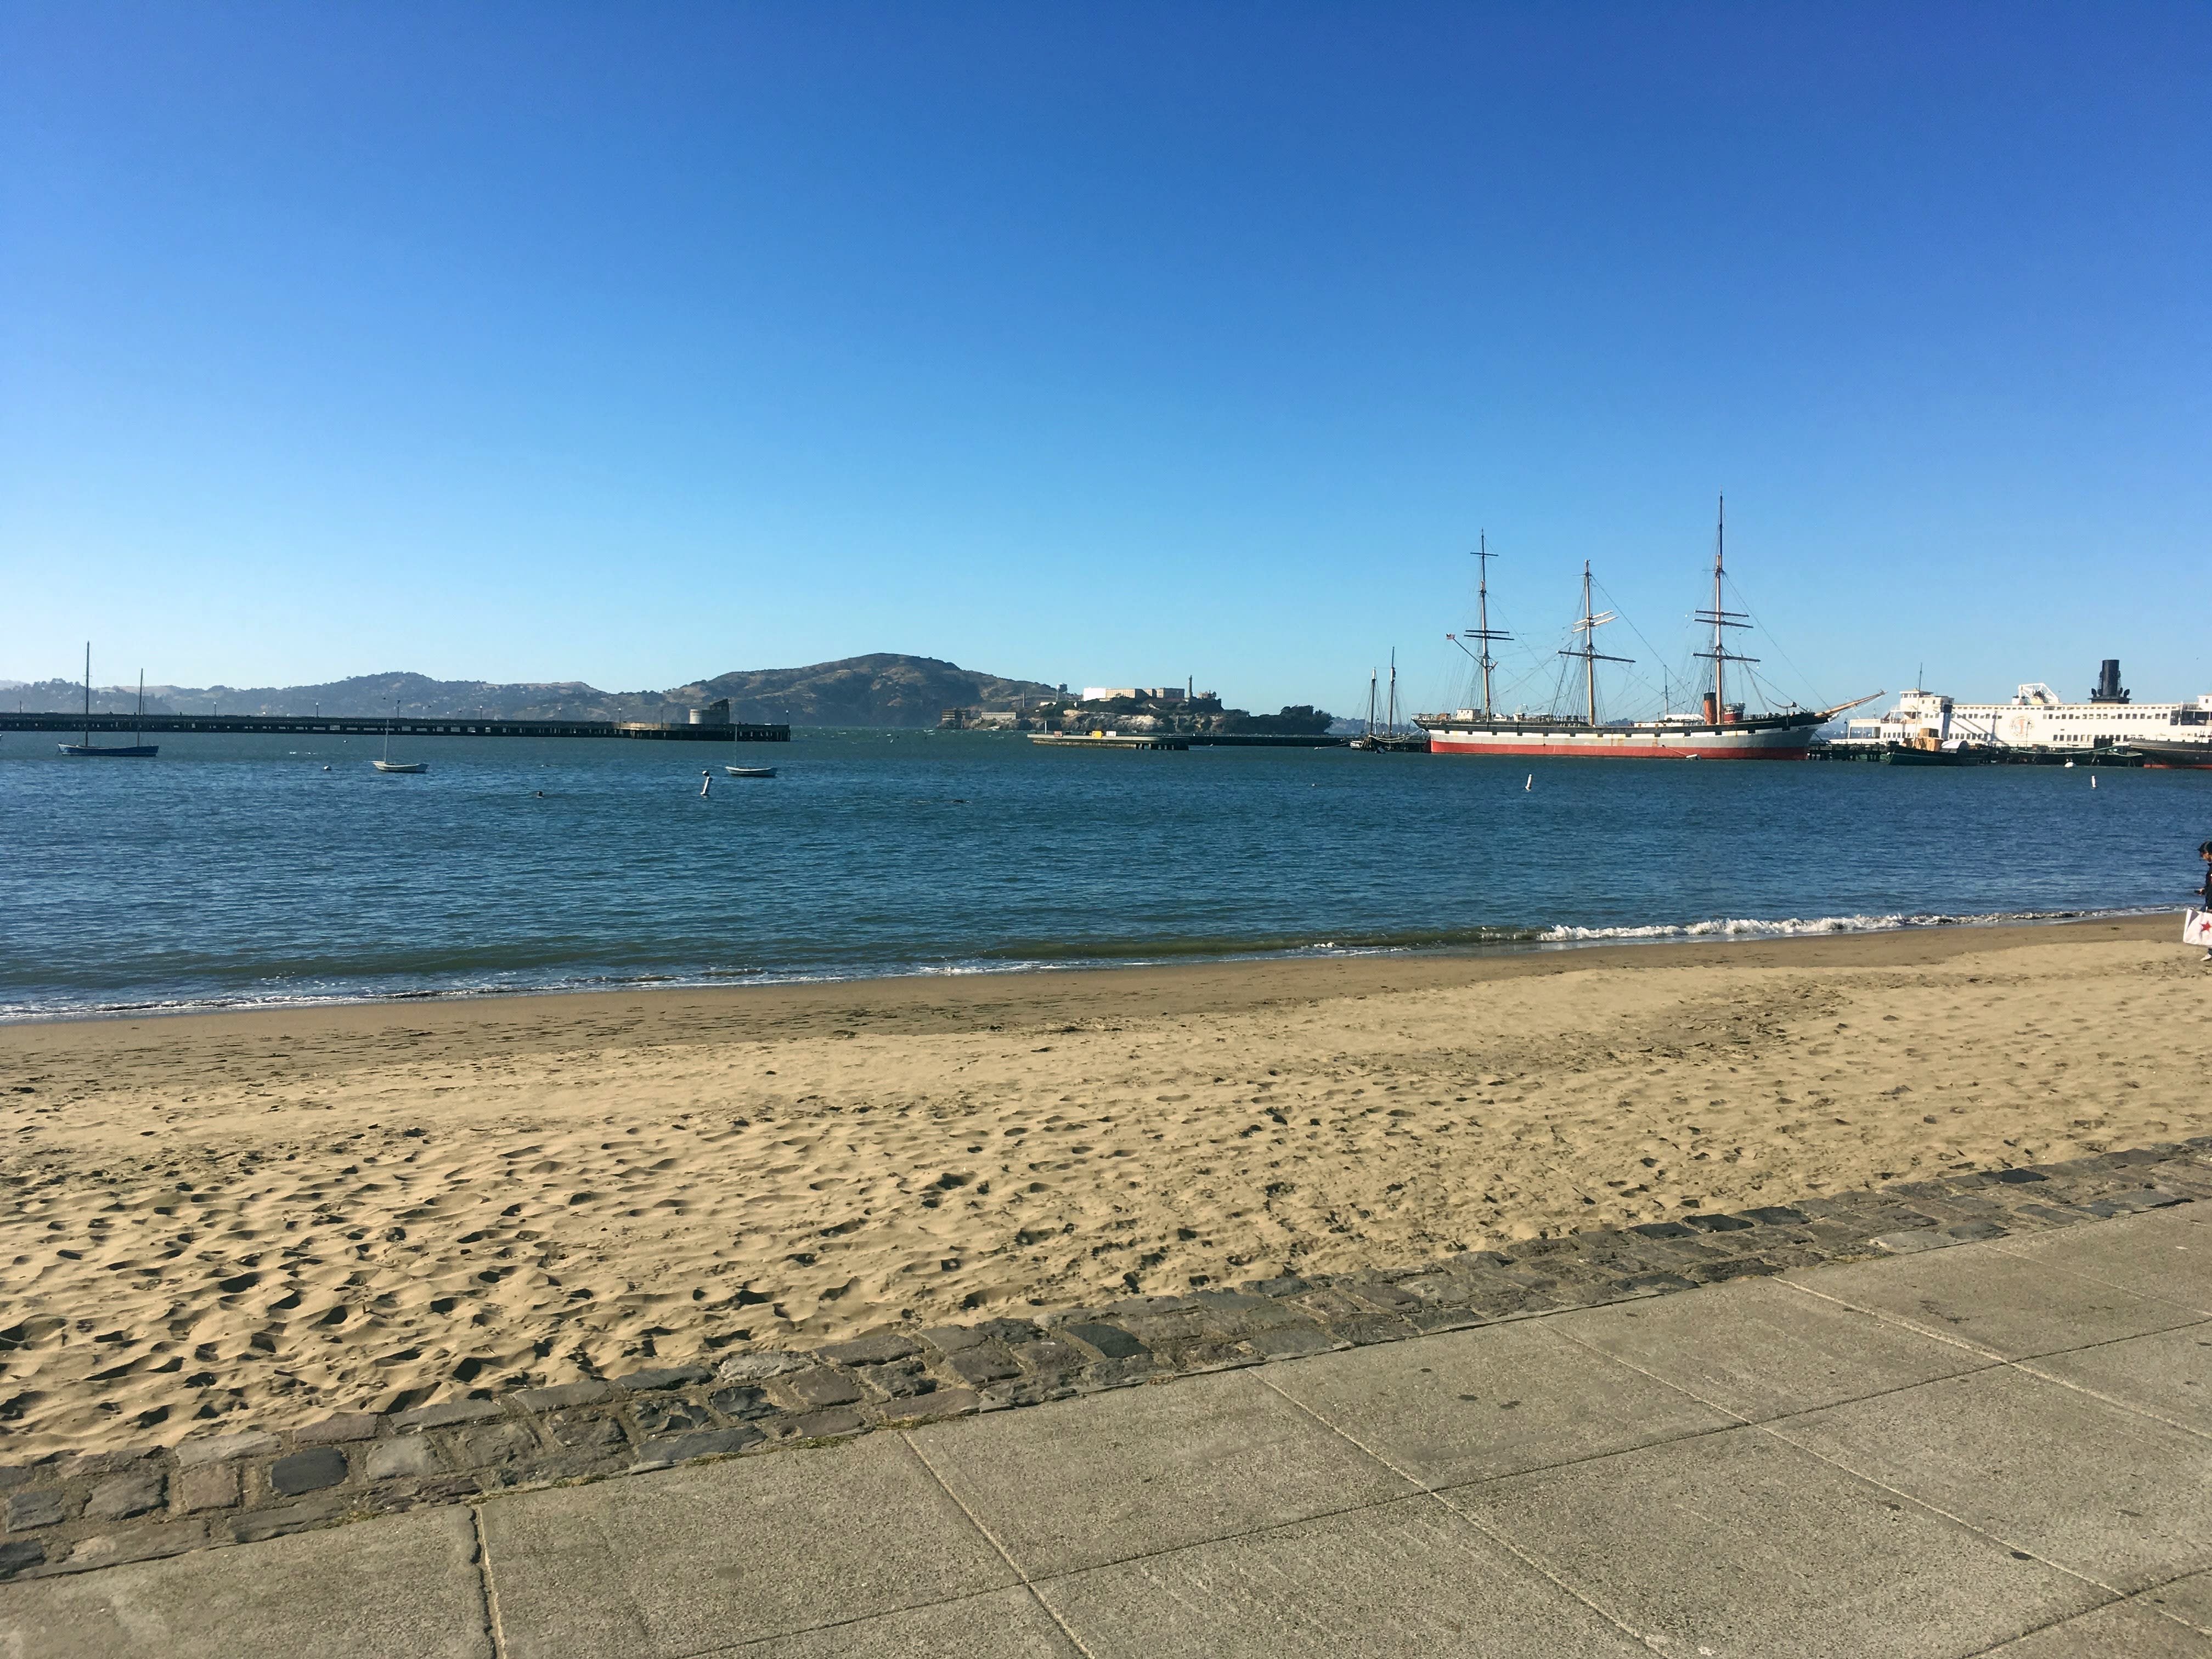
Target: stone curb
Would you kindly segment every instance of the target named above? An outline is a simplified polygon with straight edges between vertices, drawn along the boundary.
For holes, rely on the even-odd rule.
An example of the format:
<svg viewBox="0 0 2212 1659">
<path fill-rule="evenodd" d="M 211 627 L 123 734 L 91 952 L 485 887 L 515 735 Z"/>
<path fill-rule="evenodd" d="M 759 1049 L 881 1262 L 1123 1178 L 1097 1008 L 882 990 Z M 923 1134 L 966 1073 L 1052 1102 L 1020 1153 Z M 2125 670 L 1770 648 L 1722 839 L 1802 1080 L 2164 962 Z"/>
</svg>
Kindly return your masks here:
<svg viewBox="0 0 2212 1659">
<path fill-rule="evenodd" d="M 0 1580 L 75 1572 L 277 1535 L 416 1507 L 777 1449 L 1188 1375 L 1620 1301 L 1822 1263 L 1936 1249 L 2212 1198 L 2212 1136 L 2047 1165 L 1965 1174 L 1722 1214 L 1702 1214 L 1464 1254 L 1402 1269 L 1260 1280 L 1179 1296 L 1135 1296 L 1098 1307 L 916 1330 L 887 1328 L 808 1352 L 755 1352 L 377 1415 L 351 1412 L 283 1433 L 245 1429 L 185 1441 L 173 1448 L 71 1451 L 0 1468 Z"/>
</svg>

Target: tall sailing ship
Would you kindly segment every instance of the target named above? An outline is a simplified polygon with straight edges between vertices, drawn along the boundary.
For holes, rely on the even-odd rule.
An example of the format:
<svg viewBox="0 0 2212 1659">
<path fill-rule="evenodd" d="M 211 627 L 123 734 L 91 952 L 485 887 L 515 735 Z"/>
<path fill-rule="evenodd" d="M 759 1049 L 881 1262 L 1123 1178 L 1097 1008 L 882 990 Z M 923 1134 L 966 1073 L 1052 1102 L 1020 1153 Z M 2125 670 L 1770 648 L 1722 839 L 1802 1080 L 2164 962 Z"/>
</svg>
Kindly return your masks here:
<svg viewBox="0 0 2212 1659">
<path fill-rule="evenodd" d="M 1596 650 L 1597 629 L 1617 619 L 1615 612 L 1594 610 L 1590 566 L 1584 563 L 1582 611 L 1571 630 L 1579 642 L 1558 654 L 1582 664 L 1583 708 L 1577 712 L 1500 713 L 1493 702 L 1492 642 L 1512 637 L 1490 627 L 1487 612 L 1486 538 L 1479 553 L 1478 627 L 1453 638 L 1479 642 L 1480 651 L 1469 650 L 1479 669 L 1480 707 L 1413 717 L 1429 732 L 1431 753 L 1643 758 L 1803 759 L 1817 729 L 1838 714 L 1881 696 L 1879 692 L 1822 710 L 1790 705 L 1778 711 L 1754 714 L 1729 697 L 1729 664 L 1747 665 L 1759 660 L 1729 648 L 1728 630 L 1751 627 L 1748 613 L 1727 608 L 1724 593 L 1724 501 L 1717 527 L 1711 607 L 1696 613 L 1696 620 L 1712 627 L 1711 647 L 1695 655 L 1711 663 L 1711 689 L 1704 693 L 1699 711 L 1607 722 L 1599 719 L 1596 663 L 1634 660 Z"/>
</svg>

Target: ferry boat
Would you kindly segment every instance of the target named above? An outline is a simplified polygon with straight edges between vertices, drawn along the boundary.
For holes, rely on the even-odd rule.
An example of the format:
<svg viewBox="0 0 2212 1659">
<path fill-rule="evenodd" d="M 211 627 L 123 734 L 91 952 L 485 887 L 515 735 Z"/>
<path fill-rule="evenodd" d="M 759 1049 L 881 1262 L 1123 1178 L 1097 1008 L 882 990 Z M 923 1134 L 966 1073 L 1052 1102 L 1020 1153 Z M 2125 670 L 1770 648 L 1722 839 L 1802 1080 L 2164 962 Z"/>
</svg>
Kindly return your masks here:
<svg viewBox="0 0 2212 1659">
<path fill-rule="evenodd" d="M 1919 688 L 1902 694 L 1898 706 L 1879 717 L 1850 720 L 1838 743 L 1846 745 L 1889 745 L 1937 749 L 1972 748 L 2066 751 L 2124 748 L 2141 755 L 2150 766 L 2212 767 L 2212 693 L 2187 702 L 2136 704 L 2123 684 L 2118 659 L 2104 659 L 2087 702 L 2066 702 L 2045 683 L 2021 684 L 2009 703 L 1968 703 Z"/>
<path fill-rule="evenodd" d="M 1582 643 L 1559 653 L 1583 663 L 1583 706 L 1579 714 L 1499 712 L 1493 704 L 1492 641 L 1511 637 L 1488 626 L 1486 600 L 1486 540 L 1476 556 L 1483 563 L 1478 588 L 1479 626 L 1453 638 L 1466 651 L 1468 639 L 1480 643 L 1480 653 L 1468 650 L 1480 671 L 1481 707 L 1414 716 L 1415 723 L 1429 733 L 1431 753 L 1650 759 L 1804 759 L 1816 729 L 1836 715 L 1880 696 L 1879 692 L 1822 710 L 1790 705 L 1778 711 L 1749 714 L 1745 703 L 1727 699 L 1728 664 L 1758 661 L 1728 647 L 1726 629 L 1750 627 L 1747 613 L 1727 609 L 1724 599 L 1724 507 L 1717 527 L 1711 607 L 1695 615 L 1714 629 L 1711 649 L 1695 654 L 1712 663 L 1713 689 L 1704 693 L 1700 712 L 1601 723 L 1598 716 L 1595 663 L 1633 660 L 1595 651 L 1596 629 L 1617 618 L 1593 609 L 1589 565 L 1584 564 L 1582 614 L 1572 627 Z"/>
</svg>

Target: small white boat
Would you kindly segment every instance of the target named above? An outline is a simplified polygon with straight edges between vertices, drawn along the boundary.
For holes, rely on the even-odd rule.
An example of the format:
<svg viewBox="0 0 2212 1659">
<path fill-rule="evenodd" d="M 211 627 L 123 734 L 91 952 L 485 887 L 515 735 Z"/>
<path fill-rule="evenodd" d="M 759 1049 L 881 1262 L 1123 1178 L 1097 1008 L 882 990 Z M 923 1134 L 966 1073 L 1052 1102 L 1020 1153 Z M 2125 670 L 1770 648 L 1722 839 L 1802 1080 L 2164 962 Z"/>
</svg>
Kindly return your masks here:
<svg viewBox="0 0 2212 1659">
<path fill-rule="evenodd" d="M 730 777 L 744 779 L 774 779 L 777 775 L 776 769 L 772 767 L 742 767 L 726 765 L 724 770 Z"/>
<path fill-rule="evenodd" d="M 387 774 L 422 774 L 428 771 L 427 763 L 418 763 L 392 762 L 389 757 L 392 720 L 388 719 L 385 735 L 384 753 L 383 757 L 372 761 L 372 765 L 378 772 Z M 394 720 L 398 714 L 398 702 L 395 698 Z"/>
</svg>

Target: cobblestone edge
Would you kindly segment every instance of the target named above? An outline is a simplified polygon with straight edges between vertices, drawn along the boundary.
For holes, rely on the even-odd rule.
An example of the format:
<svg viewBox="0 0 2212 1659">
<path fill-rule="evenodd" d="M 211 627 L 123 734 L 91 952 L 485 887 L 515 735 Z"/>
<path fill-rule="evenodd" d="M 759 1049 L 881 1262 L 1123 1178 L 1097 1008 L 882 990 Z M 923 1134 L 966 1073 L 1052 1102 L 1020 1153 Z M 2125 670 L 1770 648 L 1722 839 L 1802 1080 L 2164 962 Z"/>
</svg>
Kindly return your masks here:
<svg viewBox="0 0 2212 1659">
<path fill-rule="evenodd" d="M 807 1352 L 757 1352 L 379 1415 L 351 1413 L 283 1432 L 238 1429 L 164 1448 L 62 1453 L 0 1468 L 0 1580 L 69 1573 L 275 1536 L 417 1507 L 779 1449 L 1136 1384 L 1660 1294 L 1729 1279 L 2059 1228 L 2212 1196 L 2212 1136 L 2045 1165 L 1981 1171 L 1721 1214 L 1704 1214 L 1461 1255 L 1403 1269 L 1261 1280 L 1182 1296 L 1136 1296 L 1093 1308 L 912 1331 L 891 1328 Z"/>
</svg>

